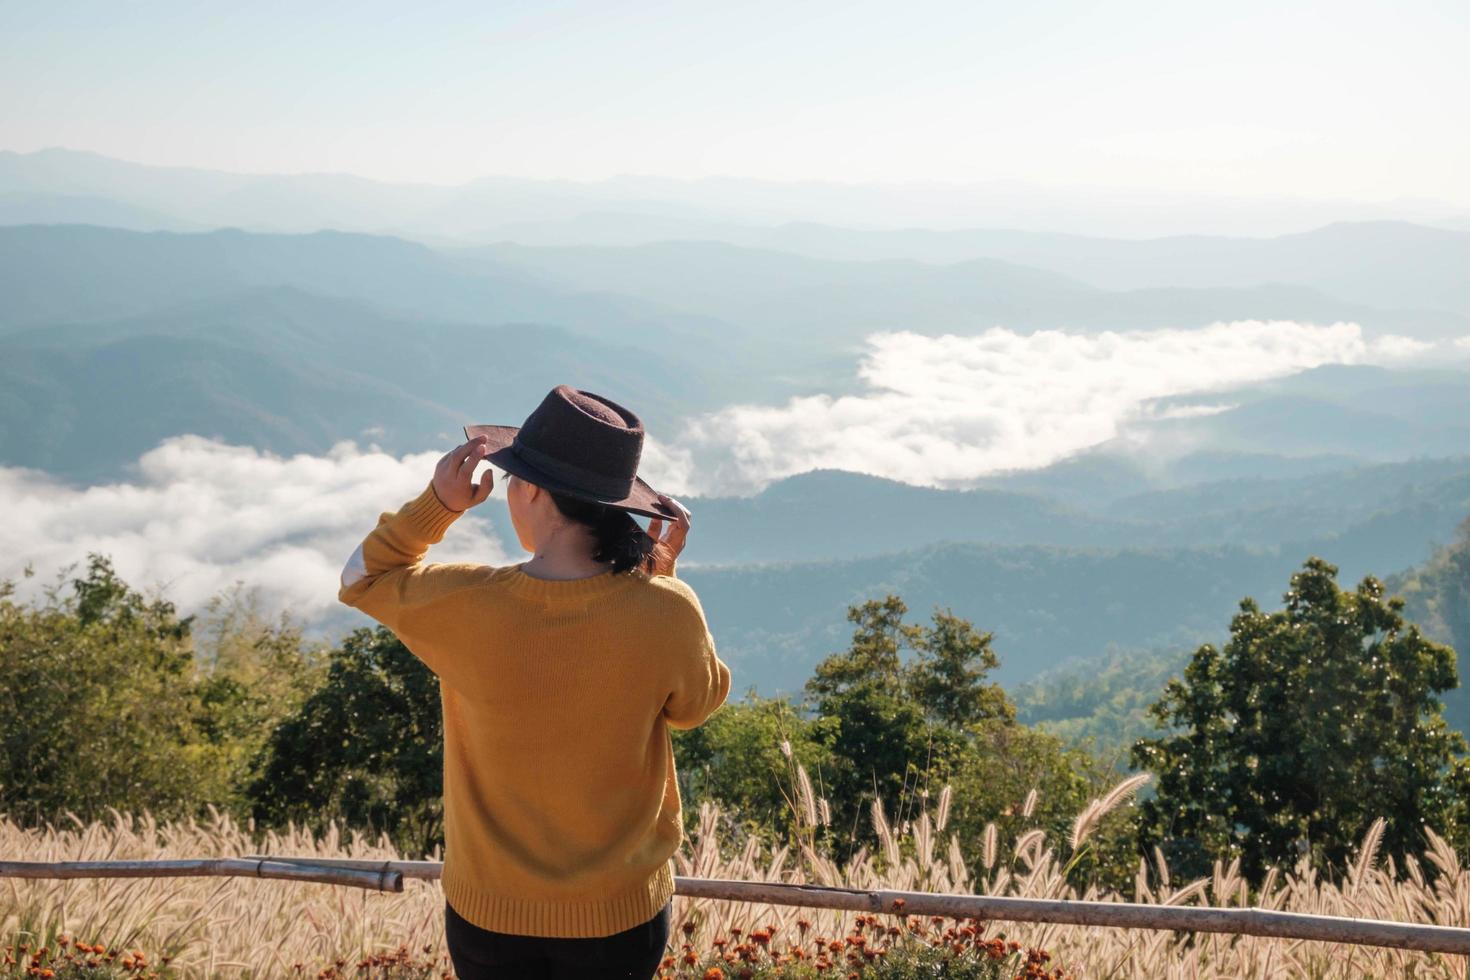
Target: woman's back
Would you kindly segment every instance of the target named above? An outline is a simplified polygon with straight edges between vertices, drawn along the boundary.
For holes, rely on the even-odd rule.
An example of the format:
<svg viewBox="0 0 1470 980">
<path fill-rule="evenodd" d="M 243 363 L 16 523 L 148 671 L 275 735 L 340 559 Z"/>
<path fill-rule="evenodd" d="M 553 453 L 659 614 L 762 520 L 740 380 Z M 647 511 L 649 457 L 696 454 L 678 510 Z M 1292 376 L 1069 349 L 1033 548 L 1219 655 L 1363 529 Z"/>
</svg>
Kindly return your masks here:
<svg viewBox="0 0 1470 980">
<path fill-rule="evenodd" d="M 533 936 L 606 936 L 646 921 L 673 895 L 671 858 L 683 836 L 669 727 L 695 727 L 727 698 L 730 670 L 718 657 L 700 604 L 690 586 L 673 576 L 631 571 L 567 580 L 535 579 L 518 568 L 418 562 L 458 514 L 440 505 L 431 487 L 393 515 L 385 514 L 361 547 L 363 575 L 344 585 L 338 597 L 386 624 L 440 677 L 444 711 L 446 848 L 443 887 L 456 912 L 482 929 Z"/>
<path fill-rule="evenodd" d="M 693 591 L 676 579 L 633 572 L 560 582 L 533 579 L 514 569 L 496 569 L 472 601 L 483 602 L 484 645 L 452 665 L 440 663 L 445 723 L 446 897 L 461 915 L 487 929 L 531 935 L 606 935 L 647 920 L 672 896 L 671 858 L 682 840 L 680 802 L 668 726 L 694 727 L 726 699 L 730 671 L 719 661 Z"/>
</svg>

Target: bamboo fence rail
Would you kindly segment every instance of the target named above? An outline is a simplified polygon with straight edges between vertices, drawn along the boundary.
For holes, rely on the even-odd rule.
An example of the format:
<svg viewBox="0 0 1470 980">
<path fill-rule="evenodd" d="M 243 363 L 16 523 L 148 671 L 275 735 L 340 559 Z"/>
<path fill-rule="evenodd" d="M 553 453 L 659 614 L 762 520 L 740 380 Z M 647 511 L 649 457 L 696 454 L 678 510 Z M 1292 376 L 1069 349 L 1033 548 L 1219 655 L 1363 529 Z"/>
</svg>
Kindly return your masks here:
<svg viewBox="0 0 1470 980">
<path fill-rule="evenodd" d="M 267 856 L 250 856 L 243 858 L 126 861 L 36 862 L 0 861 L 0 878 L 45 879 L 110 878 L 213 877 L 252 877 L 332 884 L 396 892 L 403 891 L 403 873 L 383 866 L 384 862 L 367 862 L 372 868 L 356 868 L 321 859 L 296 859 Z"/>
<path fill-rule="evenodd" d="M 683 897 L 903 915 L 979 918 L 988 921 L 1041 922 L 1104 927 L 1219 933 L 1385 947 L 1465 955 L 1470 954 L 1470 928 L 1283 912 L 1267 909 L 1184 906 L 839 888 L 826 886 L 682 877 L 675 877 L 676 894 Z M 249 855 L 242 858 L 161 861 L 23 862 L 0 861 L 0 877 L 32 878 L 235 876 L 307 881 L 400 892 L 405 878 L 438 880 L 443 864 L 429 861 L 384 861 Z"/>
</svg>

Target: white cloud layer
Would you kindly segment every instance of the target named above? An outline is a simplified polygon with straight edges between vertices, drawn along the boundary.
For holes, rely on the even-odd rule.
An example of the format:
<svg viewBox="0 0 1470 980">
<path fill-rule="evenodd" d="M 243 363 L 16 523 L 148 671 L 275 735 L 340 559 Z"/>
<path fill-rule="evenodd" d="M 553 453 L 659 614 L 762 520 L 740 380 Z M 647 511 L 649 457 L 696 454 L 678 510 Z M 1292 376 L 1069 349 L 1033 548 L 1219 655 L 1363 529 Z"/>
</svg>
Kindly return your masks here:
<svg viewBox="0 0 1470 980">
<path fill-rule="evenodd" d="M 997 470 L 1040 467 L 1117 436 L 1128 423 L 1153 416 L 1150 401 L 1170 396 L 1216 391 L 1329 364 L 1403 364 L 1434 354 L 1438 345 L 1396 335 L 1367 339 L 1357 324 L 1312 325 L 1288 321 L 1241 321 L 1198 328 L 1082 334 L 1052 330 L 1025 334 L 998 328 L 974 336 L 926 336 L 906 331 L 871 335 L 858 374 L 871 390 L 858 396 L 797 396 L 782 406 L 735 405 L 689 423 L 680 440 L 682 491 L 746 496 L 772 480 L 817 468 L 839 468 L 935 487 L 957 487 Z"/>
<path fill-rule="evenodd" d="M 1318 326 L 1287 322 L 1236 322 L 1198 329 L 1089 334 L 993 330 L 974 336 L 924 336 L 908 332 L 872 334 L 858 373 L 871 390 L 861 396 L 792 398 L 784 407 L 737 405 L 691 421 L 671 444 L 648 438 L 639 474 L 672 495 L 750 495 L 774 479 L 820 467 L 843 468 L 931 486 L 959 485 L 994 470 L 1042 466 L 1118 435 L 1130 423 L 1221 407 L 1203 406 L 1161 412 L 1154 399 L 1215 391 L 1327 364 L 1398 363 L 1452 351 L 1404 338 L 1366 339 L 1356 324 Z M 36 471 L 0 467 L 0 578 L 14 580 L 23 599 L 54 579 L 56 571 L 94 551 L 111 556 L 118 571 L 134 588 L 159 588 L 187 614 L 238 580 L 257 589 L 267 608 L 288 609 L 306 623 L 342 618 L 336 594 L 342 564 L 383 512 L 395 509 L 425 488 L 442 449 L 399 457 L 344 441 L 323 456 L 282 457 L 189 435 L 169 439 L 141 457 L 138 481 L 71 489 Z M 455 522 L 428 560 L 503 563 L 521 560 L 499 491 L 490 503 Z M 38 572 L 32 580 L 20 577 L 28 563 Z"/>
<path fill-rule="evenodd" d="M 393 511 L 427 487 L 441 451 L 396 457 L 343 442 L 323 456 L 299 455 L 286 458 L 188 435 L 168 439 L 140 458 L 141 479 L 136 483 L 105 484 L 81 489 L 67 487 L 34 470 L 0 467 L 0 505 L 8 519 L 0 525 L 0 577 L 16 583 L 18 598 L 35 598 L 60 568 L 77 561 L 80 575 L 87 551 L 107 554 L 124 580 L 137 589 L 157 587 L 185 613 L 199 610 L 207 599 L 239 580 L 256 589 L 266 609 L 288 609 L 308 624 L 344 609 L 336 597 L 342 565 L 384 511 Z M 501 545 L 478 510 L 458 519 L 430 554 L 430 561 L 507 562 Z M 34 567 L 35 578 L 22 578 L 27 563 Z"/>
</svg>

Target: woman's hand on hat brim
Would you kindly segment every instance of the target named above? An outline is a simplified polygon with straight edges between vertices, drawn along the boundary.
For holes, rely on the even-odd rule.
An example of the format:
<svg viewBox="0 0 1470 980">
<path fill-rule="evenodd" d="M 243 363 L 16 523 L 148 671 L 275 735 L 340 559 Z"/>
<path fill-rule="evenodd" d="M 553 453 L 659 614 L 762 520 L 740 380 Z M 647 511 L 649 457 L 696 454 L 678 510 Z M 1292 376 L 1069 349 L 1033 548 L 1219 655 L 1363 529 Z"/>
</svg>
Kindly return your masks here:
<svg viewBox="0 0 1470 980">
<path fill-rule="evenodd" d="M 674 560 L 683 549 L 691 523 L 691 512 L 675 499 L 660 493 L 658 499 L 665 507 L 679 512 L 681 516 L 676 521 L 670 521 L 666 533 L 664 528 L 665 518 L 651 517 L 647 530 L 650 537 L 665 546 L 665 554 L 656 562 L 654 574 L 670 574 Z"/>
<path fill-rule="evenodd" d="M 489 453 L 487 436 L 482 434 L 452 449 L 439 460 L 432 481 L 434 492 L 446 509 L 461 512 L 481 503 L 489 497 L 493 486 L 493 470 L 487 467 L 478 484 L 473 483 L 473 474 L 476 467 Z"/>
</svg>

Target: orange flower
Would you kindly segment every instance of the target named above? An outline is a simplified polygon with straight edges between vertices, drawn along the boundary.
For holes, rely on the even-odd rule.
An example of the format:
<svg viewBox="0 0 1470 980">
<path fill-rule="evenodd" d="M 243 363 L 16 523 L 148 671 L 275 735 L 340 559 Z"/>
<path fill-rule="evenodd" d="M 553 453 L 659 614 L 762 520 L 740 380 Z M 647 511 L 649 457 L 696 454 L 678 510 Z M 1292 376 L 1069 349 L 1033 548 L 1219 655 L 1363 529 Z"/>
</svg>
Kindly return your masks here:
<svg viewBox="0 0 1470 980">
<path fill-rule="evenodd" d="M 725 974 L 723 970 L 717 967 L 710 967 L 705 972 L 703 976 L 703 980 L 725 980 Z"/>
</svg>

